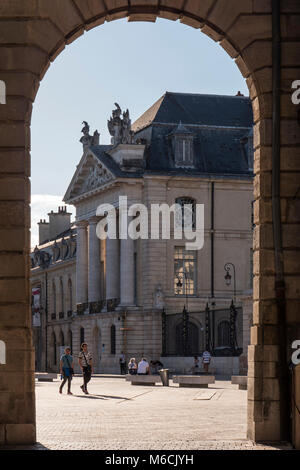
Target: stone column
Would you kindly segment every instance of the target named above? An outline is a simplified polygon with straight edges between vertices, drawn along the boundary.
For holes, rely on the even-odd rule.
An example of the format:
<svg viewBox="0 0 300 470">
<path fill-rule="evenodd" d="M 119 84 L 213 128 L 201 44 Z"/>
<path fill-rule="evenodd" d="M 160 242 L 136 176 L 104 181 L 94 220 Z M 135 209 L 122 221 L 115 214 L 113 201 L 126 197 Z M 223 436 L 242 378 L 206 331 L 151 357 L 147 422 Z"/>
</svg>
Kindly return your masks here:
<svg viewBox="0 0 300 470">
<path fill-rule="evenodd" d="M 88 298 L 88 258 L 87 235 L 87 221 L 83 221 L 76 224 L 77 228 L 77 238 L 76 261 L 76 304 L 78 305 L 87 304 Z M 86 305 L 85 306 L 82 308 L 86 308 Z"/>
<path fill-rule="evenodd" d="M 120 306 L 133 306 L 135 303 L 134 293 L 135 291 L 134 285 L 135 281 L 134 264 L 134 240 L 128 238 L 125 240 L 121 240 L 120 247 Z"/>
<path fill-rule="evenodd" d="M 111 239 L 107 238 L 106 241 L 106 299 L 107 303 L 120 298 L 120 287 L 119 248 L 119 239 Z"/>
<path fill-rule="evenodd" d="M 101 295 L 101 276 L 100 253 L 100 241 L 97 236 L 96 231 L 96 227 L 98 220 L 96 217 L 89 220 L 89 233 L 88 256 L 88 299 L 89 303 L 99 302 Z"/>
</svg>

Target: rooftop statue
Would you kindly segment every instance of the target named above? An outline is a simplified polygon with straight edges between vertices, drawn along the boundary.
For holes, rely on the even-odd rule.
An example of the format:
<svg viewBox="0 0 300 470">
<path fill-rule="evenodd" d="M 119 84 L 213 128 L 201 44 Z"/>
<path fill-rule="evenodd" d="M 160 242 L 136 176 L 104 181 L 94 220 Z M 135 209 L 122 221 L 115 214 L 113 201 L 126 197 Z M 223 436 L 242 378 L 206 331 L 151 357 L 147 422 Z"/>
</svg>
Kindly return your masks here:
<svg viewBox="0 0 300 470">
<path fill-rule="evenodd" d="M 129 144 L 133 143 L 133 136 L 135 134 L 131 130 L 131 122 L 128 109 L 123 112 L 123 120 L 121 117 L 122 111 L 118 103 L 115 103 L 116 109 L 112 111 L 112 115 L 108 123 L 108 129 L 112 138 L 112 144 L 117 145 L 121 143 L 124 144 Z"/>
<path fill-rule="evenodd" d="M 99 145 L 100 135 L 97 130 L 95 131 L 93 136 L 89 135 L 90 127 L 86 121 L 83 121 L 84 126 L 81 131 L 83 135 L 80 140 L 83 146 L 83 150 L 86 150 L 89 146 Z"/>
</svg>

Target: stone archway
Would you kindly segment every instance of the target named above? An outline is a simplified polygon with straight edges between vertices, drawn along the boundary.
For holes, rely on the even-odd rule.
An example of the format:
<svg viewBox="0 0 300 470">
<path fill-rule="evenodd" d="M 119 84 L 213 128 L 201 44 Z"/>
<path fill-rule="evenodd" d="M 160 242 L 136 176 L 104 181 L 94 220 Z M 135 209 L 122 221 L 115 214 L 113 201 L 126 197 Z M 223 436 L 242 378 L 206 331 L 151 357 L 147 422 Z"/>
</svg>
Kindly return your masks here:
<svg viewBox="0 0 300 470">
<path fill-rule="evenodd" d="M 299 269 L 297 264 L 300 202 L 298 189 L 299 171 L 299 132 L 297 121 L 297 107 L 292 105 L 290 98 L 291 83 L 299 78 L 299 4 L 291 0 L 281 1 L 281 120 L 279 129 L 281 136 L 281 212 L 285 293 L 285 318 L 280 320 L 276 305 L 274 252 L 271 185 L 272 119 L 272 29 L 271 2 L 267 0 L 160 0 L 108 0 L 104 2 L 96 0 L 34 0 L 2 0 L 0 8 L 2 34 L 0 40 L 0 79 L 6 82 L 7 97 L 5 105 L 0 105 L 0 174 L 1 178 L 0 201 L 0 292 L 1 296 L 0 311 L 1 340 L 5 342 L 7 353 L 6 365 L 0 364 L 0 374 L 4 373 L 6 378 L 0 392 L 10 392 L 11 408 L 0 407 L 0 444 L 35 442 L 35 402 L 33 381 L 24 381 L 22 389 L 15 387 L 15 358 L 20 350 L 24 357 L 23 376 L 33 375 L 33 358 L 28 281 L 29 226 L 30 124 L 32 105 L 41 81 L 51 63 L 66 46 L 87 31 L 107 21 L 128 17 L 129 21 L 155 21 L 156 17 L 177 20 L 200 30 L 219 43 L 236 62 L 248 85 L 254 113 L 255 176 L 254 297 L 254 316 L 249 351 L 248 436 L 255 440 L 279 440 L 284 437 L 280 431 L 284 417 L 282 387 L 278 374 L 283 341 L 279 324 L 285 321 L 290 325 L 299 325 Z"/>
</svg>

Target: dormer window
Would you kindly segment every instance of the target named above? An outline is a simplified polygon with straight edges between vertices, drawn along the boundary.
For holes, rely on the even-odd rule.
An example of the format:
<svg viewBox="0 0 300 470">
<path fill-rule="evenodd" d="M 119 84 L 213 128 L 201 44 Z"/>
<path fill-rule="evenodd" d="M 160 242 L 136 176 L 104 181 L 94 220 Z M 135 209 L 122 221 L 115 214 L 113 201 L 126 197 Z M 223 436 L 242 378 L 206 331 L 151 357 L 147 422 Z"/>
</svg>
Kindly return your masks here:
<svg viewBox="0 0 300 470">
<path fill-rule="evenodd" d="M 180 122 L 180 123 L 177 127 L 169 136 L 172 140 L 172 145 L 174 157 L 174 162 L 176 167 L 194 167 L 193 142 L 194 134 L 191 132 Z"/>
<path fill-rule="evenodd" d="M 183 138 L 176 138 L 175 151 L 175 164 L 178 166 L 183 166 L 187 165 L 189 166 L 193 166 L 193 150 L 192 145 L 193 143 L 191 139 Z"/>
</svg>

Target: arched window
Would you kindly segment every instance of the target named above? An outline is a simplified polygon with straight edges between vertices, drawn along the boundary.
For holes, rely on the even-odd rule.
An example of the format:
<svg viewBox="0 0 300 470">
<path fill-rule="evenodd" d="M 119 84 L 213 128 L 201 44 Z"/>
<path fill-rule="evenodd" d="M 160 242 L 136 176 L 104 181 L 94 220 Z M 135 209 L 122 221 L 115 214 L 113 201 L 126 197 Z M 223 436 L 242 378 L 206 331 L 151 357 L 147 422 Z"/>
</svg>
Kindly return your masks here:
<svg viewBox="0 0 300 470">
<path fill-rule="evenodd" d="M 72 309 L 73 304 L 72 287 L 72 282 L 70 278 L 68 281 L 68 288 L 69 302 L 68 311 L 72 312 L 73 308 Z"/>
<path fill-rule="evenodd" d="M 73 341 L 72 332 L 73 331 L 69 330 L 68 335 L 68 345 L 71 349 L 71 355 L 73 350 L 73 348 L 72 350 L 73 346 Z"/>
<path fill-rule="evenodd" d="M 230 325 L 229 321 L 225 320 L 224 320 L 220 322 L 218 326 L 218 346 L 230 346 Z"/>
<path fill-rule="evenodd" d="M 59 346 L 63 346 L 65 345 L 64 334 L 62 330 L 60 332 L 59 342 L 60 342 Z"/>
<path fill-rule="evenodd" d="M 116 353 L 116 330 L 115 325 L 112 325 L 111 328 L 111 354 L 115 355 Z"/>
<path fill-rule="evenodd" d="M 56 287 L 55 282 L 53 279 L 52 287 L 52 291 L 53 307 L 53 314 L 56 314 L 56 307 L 57 303 L 56 294 Z"/>
<path fill-rule="evenodd" d="M 63 281 L 61 277 L 60 282 L 60 312 L 64 312 L 64 290 Z"/>
<path fill-rule="evenodd" d="M 54 332 L 52 334 L 53 353 L 53 364 L 55 365 L 57 362 L 57 349 L 56 336 Z"/>
<path fill-rule="evenodd" d="M 175 199 L 175 203 L 181 207 L 176 213 L 175 218 L 175 224 L 178 229 L 186 227 L 187 228 L 196 228 L 196 203 L 195 199 L 187 197 L 180 197 Z"/>
<path fill-rule="evenodd" d="M 80 346 L 85 340 L 84 336 L 85 338 L 84 329 L 82 326 L 80 329 Z"/>
</svg>

